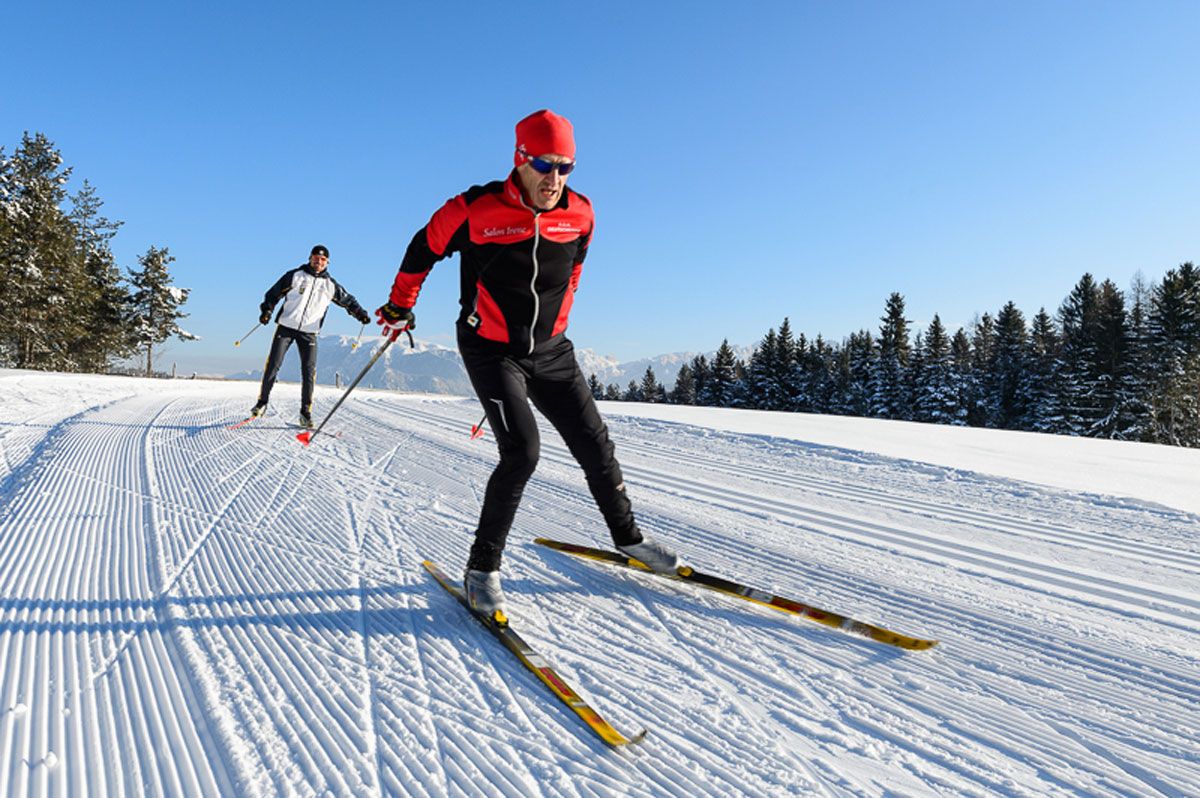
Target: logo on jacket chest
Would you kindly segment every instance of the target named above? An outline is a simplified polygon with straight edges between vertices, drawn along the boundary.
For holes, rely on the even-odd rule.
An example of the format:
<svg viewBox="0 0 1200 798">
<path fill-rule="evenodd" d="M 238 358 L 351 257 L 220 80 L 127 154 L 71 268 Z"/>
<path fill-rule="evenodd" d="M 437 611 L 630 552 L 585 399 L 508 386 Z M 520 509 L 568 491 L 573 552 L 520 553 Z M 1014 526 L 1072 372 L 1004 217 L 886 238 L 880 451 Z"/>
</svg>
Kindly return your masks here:
<svg viewBox="0 0 1200 798">
<path fill-rule="evenodd" d="M 502 237 L 523 236 L 527 236 L 531 233 L 531 229 L 527 226 L 488 226 L 483 228 L 482 235 L 485 239 Z"/>
</svg>

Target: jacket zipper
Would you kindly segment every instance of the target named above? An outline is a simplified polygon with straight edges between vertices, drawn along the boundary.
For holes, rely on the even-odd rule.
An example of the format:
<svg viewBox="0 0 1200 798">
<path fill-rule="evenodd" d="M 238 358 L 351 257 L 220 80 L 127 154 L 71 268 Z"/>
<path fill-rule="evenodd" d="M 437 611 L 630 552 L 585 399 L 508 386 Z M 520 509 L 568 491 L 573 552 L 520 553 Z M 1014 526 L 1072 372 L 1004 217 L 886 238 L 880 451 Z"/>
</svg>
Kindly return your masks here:
<svg viewBox="0 0 1200 798">
<path fill-rule="evenodd" d="M 316 287 L 316 277 L 312 278 L 309 286 L 307 290 L 307 295 L 304 307 L 300 315 L 300 330 L 302 332 L 307 320 L 307 312 L 310 306 L 312 297 Z"/>
<path fill-rule="evenodd" d="M 540 239 L 540 214 L 534 211 L 534 229 L 533 250 L 532 255 L 533 273 L 531 281 L 531 293 L 533 297 L 533 317 L 530 330 L 529 354 L 533 353 L 535 345 L 535 330 L 540 308 L 540 303 L 536 288 L 536 281 L 539 273 L 538 252 L 538 246 Z"/>
</svg>

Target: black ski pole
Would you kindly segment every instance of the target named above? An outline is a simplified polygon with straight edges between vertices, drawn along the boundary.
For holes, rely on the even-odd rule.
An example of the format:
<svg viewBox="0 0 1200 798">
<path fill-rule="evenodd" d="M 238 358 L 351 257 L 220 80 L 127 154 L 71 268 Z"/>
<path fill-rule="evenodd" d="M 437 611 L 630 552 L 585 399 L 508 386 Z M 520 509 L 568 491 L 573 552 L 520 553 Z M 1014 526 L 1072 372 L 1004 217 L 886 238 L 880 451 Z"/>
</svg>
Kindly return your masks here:
<svg viewBox="0 0 1200 798">
<path fill-rule="evenodd" d="M 316 430 L 304 430 L 295 437 L 306 447 L 310 444 L 313 437 L 320 432 L 323 427 L 380 357 L 397 338 L 389 337 L 360 372 L 335 405 L 324 418 Z M 407 334 L 411 347 L 415 348 L 415 343 L 410 330 L 406 329 L 402 331 Z"/>
</svg>

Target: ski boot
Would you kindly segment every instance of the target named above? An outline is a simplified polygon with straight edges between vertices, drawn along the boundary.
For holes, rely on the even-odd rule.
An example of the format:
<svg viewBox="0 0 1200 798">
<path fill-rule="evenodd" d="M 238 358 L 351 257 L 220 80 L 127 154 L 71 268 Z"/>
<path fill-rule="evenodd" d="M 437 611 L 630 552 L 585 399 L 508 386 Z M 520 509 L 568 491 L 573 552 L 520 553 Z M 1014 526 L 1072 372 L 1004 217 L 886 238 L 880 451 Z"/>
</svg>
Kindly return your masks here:
<svg viewBox="0 0 1200 798">
<path fill-rule="evenodd" d="M 674 552 L 662 544 L 644 537 L 641 542 L 622 546 L 617 546 L 618 550 L 635 560 L 645 565 L 651 570 L 658 573 L 672 575 L 676 574 L 682 565 L 681 558 Z"/>
<path fill-rule="evenodd" d="M 499 571 L 482 571 L 467 569 L 464 575 L 464 589 L 468 603 L 472 610 L 481 615 L 489 617 L 500 625 L 507 624 L 505 599 L 502 591 Z"/>
</svg>

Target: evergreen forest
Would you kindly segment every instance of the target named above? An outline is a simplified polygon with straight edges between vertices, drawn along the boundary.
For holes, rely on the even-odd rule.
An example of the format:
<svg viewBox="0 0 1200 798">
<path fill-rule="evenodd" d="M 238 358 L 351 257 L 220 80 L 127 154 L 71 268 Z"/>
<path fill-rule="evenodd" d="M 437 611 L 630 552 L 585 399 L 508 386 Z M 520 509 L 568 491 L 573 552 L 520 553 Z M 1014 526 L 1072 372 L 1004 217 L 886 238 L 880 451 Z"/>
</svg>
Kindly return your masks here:
<svg viewBox="0 0 1200 798">
<path fill-rule="evenodd" d="M 837 343 L 793 333 L 789 319 L 767 331 L 746 362 L 737 358 L 726 339 L 711 359 L 701 355 L 682 366 L 672 389 L 666 390 L 649 366 L 640 384 L 631 381 L 626 390 L 591 379 L 592 392 L 597 398 L 857 416 L 1193 446 L 1200 446 L 1200 272 L 1187 261 L 1150 286 L 1139 276 L 1128 292 L 1085 273 L 1052 316 L 1043 307 L 1030 319 L 1011 302 L 951 334 L 936 314 L 926 329 L 912 331 L 901 293 L 889 295 L 877 331 L 862 330 Z"/>
<path fill-rule="evenodd" d="M 11 156 L 0 146 L 0 260 L 6 275 L 0 283 L 0 367 L 98 373 L 132 370 L 131 363 L 138 363 L 137 371 L 151 376 L 156 349 L 172 336 L 186 341 L 195 337 L 178 326 L 189 289 L 173 287 L 168 265 L 174 260 L 166 247 L 150 246 L 138 260 L 138 267 L 126 274 L 117 264 L 110 245 L 122 223 L 102 216 L 103 203 L 96 190 L 86 179 L 73 195 L 67 190 L 72 168 L 65 166 L 60 152 L 44 134 L 26 134 Z"/>
</svg>

